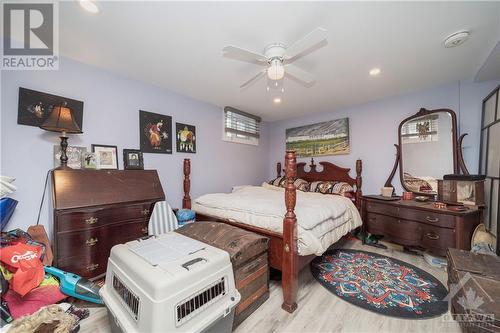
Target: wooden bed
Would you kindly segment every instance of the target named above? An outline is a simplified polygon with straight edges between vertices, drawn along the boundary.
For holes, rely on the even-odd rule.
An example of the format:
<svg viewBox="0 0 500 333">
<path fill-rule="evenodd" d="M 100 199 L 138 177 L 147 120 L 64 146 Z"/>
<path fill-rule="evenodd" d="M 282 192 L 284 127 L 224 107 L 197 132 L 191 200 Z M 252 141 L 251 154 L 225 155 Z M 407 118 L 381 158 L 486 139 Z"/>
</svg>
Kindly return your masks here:
<svg viewBox="0 0 500 333">
<path fill-rule="evenodd" d="M 351 178 L 349 174 L 350 168 L 343 168 L 328 162 L 318 162 L 323 168 L 320 172 L 311 158 L 310 171 L 305 170 L 306 162 L 296 163 L 295 151 L 286 151 L 284 172 L 286 177 L 285 198 L 286 213 L 283 220 L 283 234 L 246 224 L 221 219 L 197 213 L 197 220 L 219 221 L 261 234 L 270 238 L 269 261 L 270 266 L 282 272 L 283 303 L 282 308 L 291 313 L 297 308 L 298 277 L 298 272 L 309 263 L 315 256 L 299 256 L 297 245 L 297 220 L 294 212 L 296 201 L 296 190 L 294 186 L 294 178 L 301 178 L 310 182 L 332 180 L 346 182 L 355 188 L 353 200 L 358 210 L 361 210 L 362 160 L 356 160 L 356 178 Z M 184 159 L 184 186 L 183 209 L 191 209 L 190 186 L 190 159 Z M 281 163 L 277 162 L 277 176 L 280 177 L 282 173 Z"/>
</svg>

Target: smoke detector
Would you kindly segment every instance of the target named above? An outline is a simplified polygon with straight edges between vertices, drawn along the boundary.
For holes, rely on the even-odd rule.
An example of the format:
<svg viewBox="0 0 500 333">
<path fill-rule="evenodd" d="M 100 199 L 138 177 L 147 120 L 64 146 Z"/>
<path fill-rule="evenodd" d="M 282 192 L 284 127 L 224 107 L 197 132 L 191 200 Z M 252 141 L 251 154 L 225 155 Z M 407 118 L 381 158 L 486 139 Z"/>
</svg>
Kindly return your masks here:
<svg viewBox="0 0 500 333">
<path fill-rule="evenodd" d="M 452 34 L 445 38 L 444 43 L 445 48 L 449 48 L 458 46 L 462 44 L 468 39 L 470 35 L 469 31 L 464 30 L 462 31 L 456 32 Z"/>
</svg>

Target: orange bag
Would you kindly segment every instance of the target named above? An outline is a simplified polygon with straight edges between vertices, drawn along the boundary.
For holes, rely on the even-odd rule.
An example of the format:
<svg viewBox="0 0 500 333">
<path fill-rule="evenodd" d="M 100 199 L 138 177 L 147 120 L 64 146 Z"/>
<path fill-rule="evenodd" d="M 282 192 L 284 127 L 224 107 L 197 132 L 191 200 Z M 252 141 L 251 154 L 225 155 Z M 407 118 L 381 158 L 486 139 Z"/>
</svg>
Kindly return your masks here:
<svg viewBox="0 0 500 333">
<path fill-rule="evenodd" d="M 23 296 L 36 287 L 38 287 L 44 278 L 44 268 L 40 259 L 42 252 L 42 247 L 21 243 L 19 243 L 14 245 L 2 248 L 0 254 L 0 261 L 8 267 L 9 271 L 13 272 L 13 276 L 10 282 L 10 288 L 14 291 Z"/>
</svg>

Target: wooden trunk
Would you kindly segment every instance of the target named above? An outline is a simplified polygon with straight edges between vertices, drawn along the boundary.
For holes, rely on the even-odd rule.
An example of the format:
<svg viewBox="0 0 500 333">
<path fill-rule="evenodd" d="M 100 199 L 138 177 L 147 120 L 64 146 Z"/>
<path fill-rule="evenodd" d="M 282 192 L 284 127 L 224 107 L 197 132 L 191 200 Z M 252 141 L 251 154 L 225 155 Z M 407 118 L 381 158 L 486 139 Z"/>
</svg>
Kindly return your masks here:
<svg viewBox="0 0 500 333">
<path fill-rule="evenodd" d="M 54 266 L 67 271 L 89 278 L 94 278 L 102 275 L 106 270 L 108 257 L 112 246 L 130 241 L 148 234 L 148 222 L 155 203 L 164 199 L 164 194 L 156 170 L 115 170 L 111 171 L 97 170 L 54 170 L 52 177 L 54 219 L 53 238 Z"/>
<path fill-rule="evenodd" d="M 197 222 L 186 225 L 176 230 L 176 232 L 226 251 L 229 253 L 233 267 L 236 287 L 241 295 L 241 302 L 236 306 L 233 328 L 237 326 L 260 306 L 264 302 L 269 298 L 268 238 L 224 223 L 206 221 L 202 222 Z"/>
<path fill-rule="evenodd" d="M 496 256 L 477 254 L 456 249 L 448 249 L 447 253 L 448 265 L 448 286 L 450 291 L 451 303 L 451 311 L 454 318 L 458 321 L 464 332 L 500 332 L 500 308 L 497 301 L 500 300 L 500 258 Z M 463 301 L 465 300 L 469 301 L 469 303 Z"/>
</svg>

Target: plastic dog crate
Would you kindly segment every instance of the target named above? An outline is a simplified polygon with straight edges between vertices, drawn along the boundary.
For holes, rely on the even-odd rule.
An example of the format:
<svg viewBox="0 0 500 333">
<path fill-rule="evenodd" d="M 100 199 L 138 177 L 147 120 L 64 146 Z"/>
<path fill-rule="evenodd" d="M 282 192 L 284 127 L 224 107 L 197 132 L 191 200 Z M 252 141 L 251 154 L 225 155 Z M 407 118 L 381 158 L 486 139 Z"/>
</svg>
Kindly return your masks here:
<svg viewBox="0 0 500 333">
<path fill-rule="evenodd" d="M 114 331 L 133 332 L 230 332 L 233 324 L 234 310 L 240 299 L 240 295 L 236 289 L 230 259 L 227 252 L 176 233 L 172 232 L 119 245 L 113 246 L 108 263 L 105 285 L 101 289 L 101 295 L 109 311 L 110 323 Z"/>
</svg>

